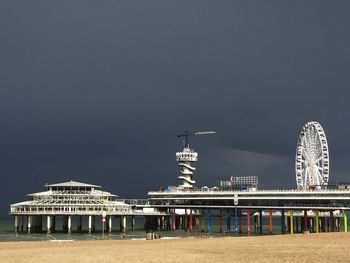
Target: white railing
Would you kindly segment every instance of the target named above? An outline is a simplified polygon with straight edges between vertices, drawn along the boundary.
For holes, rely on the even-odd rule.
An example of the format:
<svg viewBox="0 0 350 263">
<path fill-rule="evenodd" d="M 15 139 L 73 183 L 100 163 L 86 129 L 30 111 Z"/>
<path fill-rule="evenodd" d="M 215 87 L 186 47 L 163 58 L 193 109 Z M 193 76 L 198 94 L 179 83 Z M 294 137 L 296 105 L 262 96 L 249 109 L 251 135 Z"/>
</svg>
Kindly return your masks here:
<svg viewBox="0 0 350 263">
<path fill-rule="evenodd" d="M 148 195 L 157 194 L 170 194 L 174 193 L 189 194 L 201 194 L 205 193 L 212 194 L 220 194 L 235 193 L 250 194 L 271 193 L 305 193 L 303 194 L 332 193 L 330 192 L 339 193 L 350 192 L 350 189 L 338 189 L 336 190 L 332 189 L 312 190 L 304 191 L 306 190 L 290 189 L 278 190 L 274 189 L 270 190 L 258 190 L 254 191 L 244 190 L 200 190 L 194 189 L 196 190 L 187 189 L 189 190 L 174 190 L 156 191 L 152 191 L 148 192 Z"/>
</svg>

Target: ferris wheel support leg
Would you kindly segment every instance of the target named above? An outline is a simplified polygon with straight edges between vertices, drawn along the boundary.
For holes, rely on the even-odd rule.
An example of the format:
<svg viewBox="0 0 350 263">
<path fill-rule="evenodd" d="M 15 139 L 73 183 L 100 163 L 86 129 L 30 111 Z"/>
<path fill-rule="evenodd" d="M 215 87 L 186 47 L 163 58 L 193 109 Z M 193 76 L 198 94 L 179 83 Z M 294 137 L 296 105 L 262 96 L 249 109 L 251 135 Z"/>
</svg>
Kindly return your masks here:
<svg viewBox="0 0 350 263">
<path fill-rule="evenodd" d="M 319 233 L 319 212 L 317 209 L 315 212 L 316 215 L 315 220 L 316 233 Z"/>
<path fill-rule="evenodd" d="M 344 226 L 344 232 L 347 232 L 348 230 L 347 214 L 346 210 L 345 209 L 343 212 Z"/>
<path fill-rule="evenodd" d="M 293 216 L 293 210 L 289 210 L 290 224 L 290 234 L 293 234 L 294 230 L 293 232 L 293 219 L 294 221 Z"/>
</svg>

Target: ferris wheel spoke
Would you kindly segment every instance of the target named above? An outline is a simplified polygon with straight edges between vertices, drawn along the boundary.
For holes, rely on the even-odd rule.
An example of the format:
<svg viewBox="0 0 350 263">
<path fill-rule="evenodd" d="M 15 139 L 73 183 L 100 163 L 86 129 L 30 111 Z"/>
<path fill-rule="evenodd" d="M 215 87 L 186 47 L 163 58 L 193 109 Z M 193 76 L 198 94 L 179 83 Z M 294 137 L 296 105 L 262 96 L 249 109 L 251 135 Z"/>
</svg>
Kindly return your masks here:
<svg viewBox="0 0 350 263">
<path fill-rule="evenodd" d="M 310 160 L 309 155 L 306 151 L 302 151 L 304 152 L 302 154 L 306 161 Z"/>
<path fill-rule="evenodd" d="M 323 171 L 324 170 L 323 167 L 317 166 L 316 164 L 316 166 L 318 170 L 319 171 Z"/>
<path fill-rule="evenodd" d="M 322 174 L 318 171 L 320 170 L 315 170 L 317 171 L 318 179 L 319 177 L 319 182 L 322 184 L 324 182 Z"/>
<path fill-rule="evenodd" d="M 308 177 L 309 173 L 308 171 L 308 168 L 307 166 L 304 170 L 303 174 L 304 176 L 303 175 L 304 181 L 305 185 L 308 181 Z"/>
<path fill-rule="evenodd" d="M 317 163 L 323 159 L 323 156 L 321 155 L 322 156 L 318 156 L 320 157 L 316 159 L 315 162 Z"/>
</svg>

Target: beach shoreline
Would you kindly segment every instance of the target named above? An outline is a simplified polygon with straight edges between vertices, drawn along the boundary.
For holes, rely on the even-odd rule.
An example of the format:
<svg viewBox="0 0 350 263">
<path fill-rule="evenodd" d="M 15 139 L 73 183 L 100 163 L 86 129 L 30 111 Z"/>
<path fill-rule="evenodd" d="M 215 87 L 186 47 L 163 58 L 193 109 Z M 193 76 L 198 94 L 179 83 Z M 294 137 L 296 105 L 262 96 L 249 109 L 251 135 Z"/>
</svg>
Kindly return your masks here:
<svg viewBox="0 0 350 263">
<path fill-rule="evenodd" d="M 293 262 L 331 262 L 348 261 L 350 254 L 348 248 L 350 244 L 350 233 L 335 233 L 305 234 L 242 237 L 191 238 L 148 240 L 83 240 L 67 242 L 63 241 L 38 241 L 0 242 L 0 259 L 1 263 L 14 262 L 23 262 L 34 263 L 48 262 L 52 263 L 59 262 L 182 262 L 194 261 L 199 262 Z"/>
</svg>

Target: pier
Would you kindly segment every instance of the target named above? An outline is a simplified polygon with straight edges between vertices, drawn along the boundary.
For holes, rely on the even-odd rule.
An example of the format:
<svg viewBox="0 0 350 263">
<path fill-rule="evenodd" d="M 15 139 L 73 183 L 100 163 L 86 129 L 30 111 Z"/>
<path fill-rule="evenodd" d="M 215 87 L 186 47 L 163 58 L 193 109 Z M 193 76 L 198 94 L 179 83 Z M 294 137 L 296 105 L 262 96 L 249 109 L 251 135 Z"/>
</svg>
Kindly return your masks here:
<svg viewBox="0 0 350 263">
<path fill-rule="evenodd" d="M 102 220 L 103 231 L 111 233 L 114 225 L 119 223 L 119 233 L 135 230 L 135 217 L 143 217 L 145 231 L 155 231 L 183 229 L 189 232 L 193 231 L 206 233 L 217 232 L 238 235 L 263 234 L 281 234 L 332 232 L 342 229 L 346 233 L 348 228 L 347 215 L 350 205 L 350 193 L 349 189 L 339 190 L 324 190 L 312 191 L 292 190 L 248 191 L 186 190 L 160 191 L 153 191 L 148 193 L 148 199 L 118 199 L 118 196 L 102 190 L 100 186 L 71 181 L 57 184 L 45 185 L 45 191 L 27 195 L 30 200 L 11 205 L 10 214 L 14 216 L 15 222 L 15 230 L 30 233 L 43 231 L 49 233 L 62 229 L 62 231 L 69 233 L 73 231 L 91 233 L 96 231 L 96 220 Z M 276 231 L 276 218 L 279 218 L 279 232 Z M 217 221 L 217 229 L 213 230 L 213 220 Z M 57 227 L 57 222 L 61 223 L 63 227 Z"/>
</svg>

